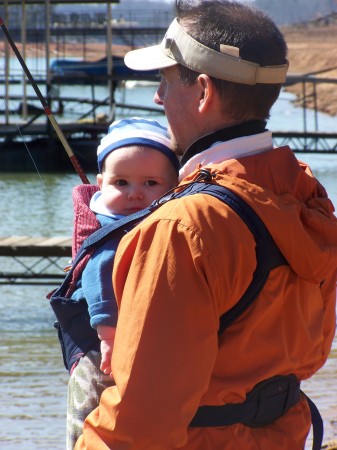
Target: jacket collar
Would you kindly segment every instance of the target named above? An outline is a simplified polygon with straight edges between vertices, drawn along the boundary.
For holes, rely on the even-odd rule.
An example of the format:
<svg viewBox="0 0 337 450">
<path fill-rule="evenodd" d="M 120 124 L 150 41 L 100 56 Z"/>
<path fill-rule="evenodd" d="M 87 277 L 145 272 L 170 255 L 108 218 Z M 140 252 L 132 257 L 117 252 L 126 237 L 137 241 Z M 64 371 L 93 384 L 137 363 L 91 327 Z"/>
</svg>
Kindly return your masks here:
<svg viewBox="0 0 337 450">
<path fill-rule="evenodd" d="M 262 133 L 266 131 L 266 122 L 261 120 L 253 120 L 236 125 L 226 128 L 221 129 L 204 136 L 200 138 L 191 145 L 184 154 L 181 160 L 182 167 L 189 159 L 198 154 L 202 152 L 216 142 L 222 141 L 223 142 L 231 140 L 237 138 Z"/>
</svg>

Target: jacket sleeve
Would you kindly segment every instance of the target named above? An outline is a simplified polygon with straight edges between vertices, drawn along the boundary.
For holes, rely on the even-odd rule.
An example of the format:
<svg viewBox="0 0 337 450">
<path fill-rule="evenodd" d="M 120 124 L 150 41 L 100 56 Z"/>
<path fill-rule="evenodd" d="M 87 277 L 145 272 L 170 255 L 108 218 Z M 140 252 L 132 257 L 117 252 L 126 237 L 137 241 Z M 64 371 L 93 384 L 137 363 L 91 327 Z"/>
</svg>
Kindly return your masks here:
<svg viewBox="0 0 337 450">
<path fill-rule="evenodd" d="M 215 241 L 212 232 L 218 232 L 207 228 L 207 216 L 200 226 L 209 237 L 207 244 L 201 239 L 199 231 L 179 220 L 164 219 L 160 220 L 148 219 L 126 236 L 119 246 L 115 261 L 114 278 L 117 301 L 120 308 L 112 361 L 112 374 L 117 385 L 104 391 L 98 408 L 87 418 L 82 436 L 78 441 L 76 449 L 140 449 L 155 450 L 179 448 L 187 442 L 188 426 L 208 388 L 218 349 L 219 299 L 225 296 L 224 285 L 230 286 L 233 278 L 240 279 L 240 274 L 235 273 L 237 264 L 228 257 L 241 245 L 223 233 L 221 246 Z M 213 258 L 216 251 L 222 256 L 223 264 Z M 208 245 L 215 245 L 211 251 Z"/>
</svg>

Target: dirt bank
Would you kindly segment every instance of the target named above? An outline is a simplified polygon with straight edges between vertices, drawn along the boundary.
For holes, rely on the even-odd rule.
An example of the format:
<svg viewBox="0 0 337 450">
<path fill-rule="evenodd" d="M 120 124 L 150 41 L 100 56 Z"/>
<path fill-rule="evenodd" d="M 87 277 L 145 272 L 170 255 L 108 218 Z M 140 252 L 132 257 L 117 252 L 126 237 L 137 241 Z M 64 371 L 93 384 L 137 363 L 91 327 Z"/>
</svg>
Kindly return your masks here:
<svg viewBox="0 0 337 450">
<path fill-rule="evenodd" d="M 326 26 L 313 26 L 282 29 L 285 35 L 288 43 L 290 64 L 289 69 L 289 74 L 303 74 L 321 71 L 321 74 L 315 74 L 316 78 L 325 78 L 337 80 L 337 52 L 336 48 L 337 38 L 337 24 Z M 333 115 L 337 115 L 337 84 L 320 83 L 316 85 L 318 110 Z M 287 90 L 296 94 L 299 102 L 301 105 L 302 89 L 302 85 L 298 84 L 287 88 Z M 312 84 L 306 84 L 307 93 L 312 93 Z M 313 106 L 313 99 L 308 99 L 308 104 Z"/>
<path fill-rule="evenodd" d="M 65 43 L 51 43 L 49 49 L 51 58 L 59 57 L 60 58 L 65 58 L 78 57 L 89 61 L 93 61 L 102 58 L 106 55 L 106 45 L 102 43 L 92 43 L 88 42 L 83 45 L 83 43 Z M 26 43 L 26 56 L 33 57 L 43 57 L 46 52 L 44 43 Z M 131 49 L 131 47 L 122 45 L 112 45 L 112 51 L 115 56 L 124 56 L 127 51 Z M 0 41 L 0 55 L 5 55 L 5 43 Z M 22 56 L 23 53 L 23 46 L 19 43 L 15 43 Z M 13 54 L 13 53 L 10 48 L 10 53 Z"/>
<path fill-rule="evenodd" d="M 290 74 L 304 74 L 319 71 L 325 71 L 315 77 L 320 78 L 337 79 L 337 52 L 336 48 L 337 36 L 337 23 L 323 26 L 292 27 L 283 29 L 289 48 Z M 82 44 L 68 44 L 62 43 L 60 44 L 52 44 L 50 48 L 50 53 L 51 57 L 59 56 L 60 58 L 66 57 L 77 56 L 89 60 L 96 60 L 105 56 L 106 49 L 104 44 L 100 44 L 86 43 L 85 50 Z M 316 85 L 317 97 L 317 106 L 319 111 L 325 112 L 331 115 L 337 115 L 337 84 L 321 83 Z M 31 56 L 37 55 L 41 56 L 45 54 L 45 48 L 43 43 L 37 45 L 27 44 L 26 55 Z M 286 89 L 289 91 L 295 93 L 298 99 L 298 103 L 302 105 L 302 84 L 299 83 Z M 127 46 L 113 46 L 113 54 L 120 56 L 124 55 L 129 49 Z M 312 84 L 306 84 L 306 94 L 312 93 Z M 0 55 L 4 53 L 4 42 L 0 42 Z M 307 98 L 307 105 L 313 107 L 313 102 L 312 98 Z M 21 46 L 18 45 L 19 50 L 22 51 Z"/>
</svg>

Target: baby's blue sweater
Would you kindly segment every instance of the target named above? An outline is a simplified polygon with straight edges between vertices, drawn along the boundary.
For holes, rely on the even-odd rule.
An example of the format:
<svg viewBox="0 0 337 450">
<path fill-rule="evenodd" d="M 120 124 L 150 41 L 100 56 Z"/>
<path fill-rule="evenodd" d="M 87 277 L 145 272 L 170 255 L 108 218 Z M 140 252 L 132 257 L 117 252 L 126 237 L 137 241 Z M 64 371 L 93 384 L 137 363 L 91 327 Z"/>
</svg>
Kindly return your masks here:
<svg viewBox="0 0 337 450">
<path fill-rule="evenodd" d="M 103 325 L 116 326 L 118 313 L 117 306 L 112 284 L 112 274 L 114 259 L 117 247 L 119 243 L 119 238 L 107 239 L 105 243 L 98 247 L 89 260 L 83 272 L 80 280 L 78 281 L 76 290 L 71 297 L 78 301 L 84 298 L 87 301 L 90 318 L 90 323 L 92 327 L 96 329 L 98 325 Z M 102 226 L 106 225 L 117 219 L 112 217 L 96 214 L 96 216 Z"/>
</svg>

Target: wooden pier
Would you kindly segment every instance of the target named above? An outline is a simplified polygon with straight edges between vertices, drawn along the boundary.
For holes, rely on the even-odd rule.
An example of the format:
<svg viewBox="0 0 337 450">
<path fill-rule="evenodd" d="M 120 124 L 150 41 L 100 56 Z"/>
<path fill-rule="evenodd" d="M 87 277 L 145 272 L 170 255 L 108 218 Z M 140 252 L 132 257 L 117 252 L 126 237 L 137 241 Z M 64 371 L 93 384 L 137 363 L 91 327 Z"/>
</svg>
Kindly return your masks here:
<svg viewBox="0 0 337 450">
<path fill-rule="evenodd" d="M 71 237 L 41 237 L 19 236 L 12 236 L 10 237 L 0 237 L 0 284 L 53 284 L 57 285 L 65 276 L 64 267 L 69 264 L 71 257 L 72 240 Z"/>
<path fill-rule="evenodd" d="M 28 118 L 15 123 L 2 123 L 0 141 L 0 172 L 23 172 L 35 171 L 34 162 L 40 172 L 73 172 L 73 167 L 62 146 L 61 142 L 45 117 L 42 108 L 37 107 Z M 104 100 L 97 100 L 92 89 L 92 98 L 77 98 L 57 96 L 50 98 L 50 103 L 55 106 L 55 114 L 62 107 L 66 111 L 76 106 L 81 113 L 77 120 L 64 121 L 60 115 L 59 125 L 69 144 L 84 170 L 91 173 L 97 170 L 96 154 L 98 142 L 106 133 L 112 119 L 107 113 L 102 115 L 102 111 L 110 111 L 110 101 L 108 97 Z M 303 127 L 302 131 L 273 131 L 274 145 L 289 145 L 294 152 L 327 153 L 337 153 L 337 133 L 319 131 L 318 118 L 316 85 L 320 83 L 329 83 L 337 85 L 337 79 L 320 78 L 315 75 L 304 75 L 288 74 L 286 85 L 299 83 L 303 86 L 302 105 L 302 112 Z M 113 101 L 113 108 L 114 114 L 118 108 L 130 111 L 130 115 L 134 115 L 141 111 L 147 114 L 164 115 L 163 107 L 121 103 Z M 309 110 L 308 104 L 309 98 L 314 98 L 314 131 L 309 131 L 307 114 Z M 28 105 L 33 105 L 34 96 L 27 97 Z M 90 79 L 90 83 L 94 89 L 94 79 Z M 14 100 L 18 101 L 20 97 L 16 96 Z M 313 88 L 312 93 L 307 84 Z"/>
<path fill-rule="evenodd" d="M 67 256 L 67 257 L 71 256 L 71 249 L 72 241 L 71 237 L 40 237 L 18 236 L 12 236 L 10 237 L 0 237 L 0 256 L 23 256 L 27 257 L 32 256 L 39 256 L 43 257 L 52 256 L 56 256 L 60 257 Z"/>
<path fill-rule="evenodd" d="M 5 0 L 5 11 L 11 11 L 13 5 L 24 4 L 23 11 L 29 3 L 46 4 L 44 26 L 33 26 L 24 13 L 22 20 L 10 29 L 11 35 L 25 58 L 30 58 L 31 73 L 37 83 L 45 88 L 46 99 L 77 159 L 85 172 L 94 174 L 97 170 L 96 154 L 98 142 L 106 134 L 108 127 L 121 110 L 122 115 L 148 114 L 157 116 L 164 114 L 163 107 L 132 104 L 115 101 L 116 89 L 127 89 L 127 81 L 159 83 L 159 73 L 143 72 L 130 72 L 121 60 L 127 51 L 135 48 L 158 44 L 174 16 L 172 8 L 158 11 L 142 8 L 123 14 L 110 7 L 119 0 L 85 2 L 78 0 L 25 0 Z M 9 62 L 12 56 L 9 46 L 0 35 L 0 47 L 4 52 L 5 69 L 0 76 L 0 82 L 5 88 L 5 102 L 0 113 L 1 132 L 0 139 L 0 172 L 64 172 L 73 172 L 73 167 L 37 98 L 27 90 L 27 80 L 21 67 L 16 68 Z M 302 87 L 296 103 L 302 107 L 303 128 L 300 132 L 290 130 L 273 132 L 275 146 L 289 145 L 294 152 L 337 153 L 337 133 L 320 131 L 318 124 L 318 100 L 319 84 L 331 84 L 337 86 L 337 79 L 328 77 L 335 66 L 303 73 L 289 73 L 284 87 L 298 85 Z M 89 10 L 79 7 L 75 15 L 63 12 L 56 15 L 50 5 L 76 3 L 85 5 L 89 3 L 101 3 L 104 7 L 103 13 L 88 16 Z M 64 95 L 64 88 L 74 83 L 83 85 L 83 95 Z M 74 64 L 67 72 L 65 63 L 75 59 L 81 65 L 81 69 L 74 72 Z M 309 131 L 307 112 L 314 110 L 314 131 Z M 102 99 L 97 97 L 105 85 L 107 95 Z M 11 89 L 11 84 L 18 84 L 21 89 Z M 106 66 L 103 71 L 101 65 L 104 60 Z M 97 63 L 96 71 L 91 71 Z M 40 59 L 44 60 L 41 69 Z"/>
</svg>

